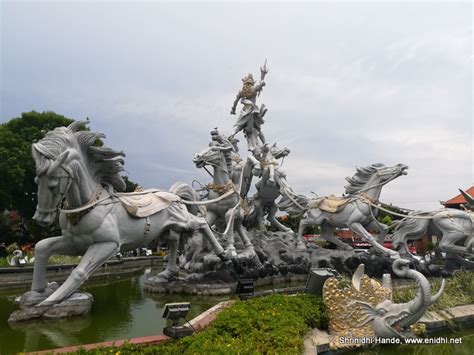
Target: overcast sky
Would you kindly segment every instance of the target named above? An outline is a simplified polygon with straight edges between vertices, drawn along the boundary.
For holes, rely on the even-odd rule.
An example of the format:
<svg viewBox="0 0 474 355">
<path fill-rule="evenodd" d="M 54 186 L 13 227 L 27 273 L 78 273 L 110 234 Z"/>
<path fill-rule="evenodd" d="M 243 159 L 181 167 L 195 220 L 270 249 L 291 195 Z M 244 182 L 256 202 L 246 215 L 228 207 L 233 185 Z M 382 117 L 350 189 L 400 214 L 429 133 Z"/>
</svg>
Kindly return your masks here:
<svg viewBox="0 0 474 355">
<path fill-rule="evenodd" d="M 106 133 L 106 145 L 126 151 L 126 169 L 130 178 L 146 187 L 168 188 L 175 181 L 191 182 L 195 178 L 204 183 L 210 179 L 192 164 L 192 154 L 208 146 L 212 127 L 230 135 L 236 117 L 229 114 L 243 75 L 250 72 L 259 78 L 259 66 L 268 58 L 267 85 L 258 101 L 269 107 L 263 129 L 268 141 L 291 148 L 283 166 L 290 184 L 299 192 L 313 191 L 321 195 L 342 194 L 346 176 L 353 175 L 355 167 L 379 162 L 389 165 L 404 163 L 410 166 L 408 174 L 392 182 L 382 190 L 381 201 L 412 209 L 437 209 L 440 202 L 457 194 L 457 188 L 468 188 L 473 182 L 472 4 L 428 2 L 336 3 L 231 3 L 83 2 L 1 1 L 1 123 L 26 112 L 50 110 L 75 119 L 91 118 L 91 130 Z M 245 139 L 240 132 L 241 152 L 246 152 Z"/>
</svg>

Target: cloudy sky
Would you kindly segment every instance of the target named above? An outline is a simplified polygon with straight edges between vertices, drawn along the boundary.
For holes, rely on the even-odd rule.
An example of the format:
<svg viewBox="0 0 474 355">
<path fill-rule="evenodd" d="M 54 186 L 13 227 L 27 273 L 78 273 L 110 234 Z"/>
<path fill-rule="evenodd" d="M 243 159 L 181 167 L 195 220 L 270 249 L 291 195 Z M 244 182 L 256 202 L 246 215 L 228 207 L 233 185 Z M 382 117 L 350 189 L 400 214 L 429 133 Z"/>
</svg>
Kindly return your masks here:
<svg viewBox="0 0 474 355">
<path fill-rule="evenodd" d="M 126 151 L 126 169 L 131 179 L 147 187 L 168 187 L 175 181 L 210 180 L 192 164 L 192 154 L 208 145 L 210 130 L 215 127 L 230 135 L 236 117 L 229 114 L 233 100 L 241 85 L 241 77 L 249 72 L 259 77 L 259 67 L 267 57 L 270 71 L 266 79 L 267 85 L 259 99 L 269 107 L 263 130 L 268 140 L 292 149 L 284 164 L 290 184 L 299 192 L 314 191 L 321 195 L 342 193 L 346 177 L 353 174 L 355 167 L 380 162 L 390 165 L 401 162 L 410 166 L 409 173 L 385 186 L 381 201 L 413 209 L 436 209 L 440 202 L 456 195 L 458 187 L 468 188 L 473 182 L 472 73 L 472 7 L 470 3 L 411 2 L 261 3 L 200 3 L 61 1 L 48 2 L 1 1 L 1 123 L 18 116 L 23 112 L 51 110 L 75 119 L 90 118 L 92 130 L 107 134 L 106 145 Z M 240 133 L 241 151 L 245 151 L 244 138 Z"/>
</svg>

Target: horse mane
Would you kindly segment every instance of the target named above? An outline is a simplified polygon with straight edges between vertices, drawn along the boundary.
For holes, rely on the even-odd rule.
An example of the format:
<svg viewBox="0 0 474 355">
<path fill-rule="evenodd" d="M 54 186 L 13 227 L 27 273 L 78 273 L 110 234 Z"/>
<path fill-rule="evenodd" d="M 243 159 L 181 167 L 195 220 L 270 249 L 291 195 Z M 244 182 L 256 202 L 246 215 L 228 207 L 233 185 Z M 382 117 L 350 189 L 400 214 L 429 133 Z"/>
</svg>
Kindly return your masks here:
<svg viewBox="0 0 474 355">
<path fill-rule="evenodd" d="M 105 134 L 87 131 L 78 131 L 79 128 L 89 123 L 88 121 L 75 121 L 67 127 L 58 127 L 53 130 L 48 132 L 39 142 L 33 144 L 32 150 L 34 159 L 37 166 L 37 174 L 43 173 L 56 158 L 63 152 L 69 148 L 79 148 L 79 151 L 86 157 L 85 161 L 92 173 L 99 183 L 109 184 L 119 191 L 123 191 L 126 186 L 122 177 L 119 173 L 123 171 L 124 159 L 125 154 L 121 151 L 117 151 L 107 147 L 94 145 L 99 138 L 105 138 Z"/>
<path fill-rule="evenodd" d="M 376 173 L 379 168 L 384 167 L 384 164 L 377 163 L 366 167 L 358 167 L 353 177 L 347 177 L 346 179 L 349 183 L 349 185 L 345 186 L 345 194 L 354 194 L 360 191 L 365 185 L 370 177 L 375 173 Z"/>
</svg>

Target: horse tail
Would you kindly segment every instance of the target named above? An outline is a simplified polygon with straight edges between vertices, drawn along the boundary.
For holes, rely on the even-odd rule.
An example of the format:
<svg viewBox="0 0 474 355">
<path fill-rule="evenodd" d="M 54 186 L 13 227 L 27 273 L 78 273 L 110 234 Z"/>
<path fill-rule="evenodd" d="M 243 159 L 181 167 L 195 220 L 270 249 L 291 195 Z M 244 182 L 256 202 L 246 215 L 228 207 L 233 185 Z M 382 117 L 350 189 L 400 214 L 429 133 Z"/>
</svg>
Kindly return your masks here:
<svg viewBox="0 0 474 355">
<path fill-rule="evenodd" d="M 291 191 L 282 191 L 282 197 L 277 205 L 280 210 L 284 211 L 293 217 L 299 217 L 305 213 L 308 209 L 309 199 L 306 195 L 300 194 L 295 194 Z"/>
<path fill-rule="evenodd" d="M 423 237 L 427 231 L 429 226 L 430 219 L 425 216 L 422 218 L 415 218 L 418 216 L 414 215 L 415 216 L 409 216 L 399 222 L 397 225 L 393 235 L 393 245 L 394 249 L 400 251 L 404 253 L 409 253 L 407 243 L 410 240 L 417 240 Z"/>
<path fill-rule="evenodd" d="M 180 197 L 181 199 L 189 201 L 198 201 L 199 197 L 198 193 L 188 184 L 180 182 L 177 182 L 170 187 L 169 192 L 173 193 Z M 185 204 L 189 212 L 194 215 L 198 215 L 201 211 L 198 205 Z"/>
</svg>

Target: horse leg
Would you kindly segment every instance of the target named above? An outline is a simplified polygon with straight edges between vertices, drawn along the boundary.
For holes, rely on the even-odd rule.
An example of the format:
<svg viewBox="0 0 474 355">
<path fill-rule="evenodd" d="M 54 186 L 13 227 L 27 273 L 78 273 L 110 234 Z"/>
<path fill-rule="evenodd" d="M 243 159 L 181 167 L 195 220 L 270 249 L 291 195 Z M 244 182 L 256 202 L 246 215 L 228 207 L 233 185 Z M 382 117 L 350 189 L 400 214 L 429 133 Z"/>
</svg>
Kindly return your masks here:
<svg viewBox="0 0 474 355">
<path fill-rule="evenodd" d="M 470 235 L 466 241 L 465 244 L 466 249 L 468 253 L 474 253 L 474 235 Z"/>
<path fill-rule="evenodd" d="M 278 230 L 286 233 L 291 232 L 293 231 L 289 228 L 280 223 L 276 217 L 276 213 L 278 209 L 277 205 L 273 202 L 270 207 L 268 213 L 267 219 L 273 227 L 274 227 Z"/>
<path fill-rule="evenodd" d="M 376 230 L 379 232 L 378 237 L 378 243 L 382 245 L 384 244 L 385 238 L 387 235 L 389 231 L 389 227 L 386 225 L 380 222 L 376 221 L 371 221 L 367 226 L 368 231 L 369 230 Z"/>
<path fill-rule="evenodd" d="M 205 219 L 207 222 L 208 226 L 212 226 L 215 222 L 217 218 L 217 216 L 214 212 L 210 211 L 207 211 L 207 213 Z M 206 251 L 210 250 L 210 247 L 209 242 L 210 242 L 209 238 L 203 238 L 202 241 L 202 248 L 205 252 Z M 210 246 L 214 248 L 212 245 Z"/>
<path fill-rule="evenodd" d="M 68 297 L 78 289 L 90 276 L 90 275 L 108 259 L 114 255 L 119 251 L 119 245 L 115 242 L 104 242 L 93 244 L 89 247 L 76 268 L 71 273 L 64 283 L 51 295 L 45 300 L 38 305 L 40 306 L 51 305 L 62 301 Z"/>
<path fill-rule="evenodd" d="M 196 229 L 200 230 L 205 238 L 202 240 L 206 240 L 211 246 L 214 251 L 221 260 L 225 259 L 224 254 L 225 256 L 225 252 L 223 248 L 215 237 L 207 222 L 202 218 L 201 218 L 191 215 L 190 217 L 196 225 Z"/>
<path fill-rule="evenodd" d="M 446 252 L 450 252 L 460 254 L 472 254 L 472 250 L 471 253 L 466 246 L 462 246 L 455 244 L 467 238 L 467 235 L 459 231 L 450 231 L 449 233 L 444 233 L 438 246 L 441 251 Z"/>
<path fill-rule="evenodd" d="M 243 216 L 242 215 L 242 211 L 238 212 L 239 216 L 237 216 L 235 223 L 236 223 L 235 228 L 247 252 L 248 251 L 253 252 L 254 250 L 253 245 L 251 242 L 244 229 L 242 223 Z"/>
<path fill-rule="evenodd" d="M 370 233 L 368 233 L 366 229 L 358 222 L 353 222 L 349 224 L 349 228 L 352 229 L 350 230 L 360 236 L 374 247 L 374 249 L 384 255 L 387 255 L 395 259 L 401 258 L 400 257 L 399 253 L 393 250 L 384 247 L 377 242 Z"/>
<path fill-rule="evenodd" d="M 234 244 L 234 219 L 235 221 L 234 215 L 235 211 L 234 209 L 230 209 L 230 210 L 226 212 L 225 217 L 226 225 L 226 229 L 228 230 L 225 236 L 226 244 L 226 249 L 227 253 L 231 258 L 236 256 L 237 255 L 236 250 Z"/>
<path fill-rule="evenodd" d="M 299 224 L 298 232 L 296 236 L 296 249 L 301 250 L 306 250 L 306 247 L 303 241 L 303 234 L 306 228 L 307 227 L 312 225 L 312 222 L 308 219 L 307 215 L 306 217 L 302 217 Z"/>
<path fill-rule="evenodd" d="M 266 232 L 266 227 L 264 221 L 264 211 L 262 206 L 260 205 L 256 205 L 258 206 L 255 206 L 256 215 L 258 226 L 258 230 L 263 231 L 261 232 Z"/>
<path fill-rule="evenodd" d="M 334 236 L 334 234 L 335 228 L 331 226 L 324 224 L 323 223 L 321 230 L 321 237 L 329 242 L 334 244 L 338 246 L 340 248 L 344 250 L 353 250 L 352 246 L 348 245 L 348 244 L 343 242 L 338 238 Z"/>
<path fill-rule="evenodd" d="M 266 230 L 264 223 L 264 211 L 261 199 L 260 198 L 258 191 L 254 196 L 253 203 L 253 205 L 255 212 L 258 230 L 265 232 Z M 258 186 L 259 182 L 255 185 Z"/>
<path fill-rule="evenodd" d="M 179 243 L 180 238 L 180 234 L 174 230 L 170 229 L 169 232 L 169 236 L 165 239 L 168 243 L 169 247 L 169 252 L 167 265 L 164 271 L 158 274 L 158 278 L 162 278 L 168 280 L 177 275 L 180 269 L 177 266 L 177 254 Z"/>
<path fill-rule="evenodd" d="M 33 291 L 42 292 L 47 288 L 46 269 L 47 263 L 50 256 L 59 254 L 60 255 L 68 255 L 73 256 L 82 254 L 82 251 L 78 251 L 71 243 L 70 239 L 63 236 L 58 236 L 44 239 L 38 242 L 35 247 L 35 258 L 32 284 L 31 289 Z"/>
</svg>

